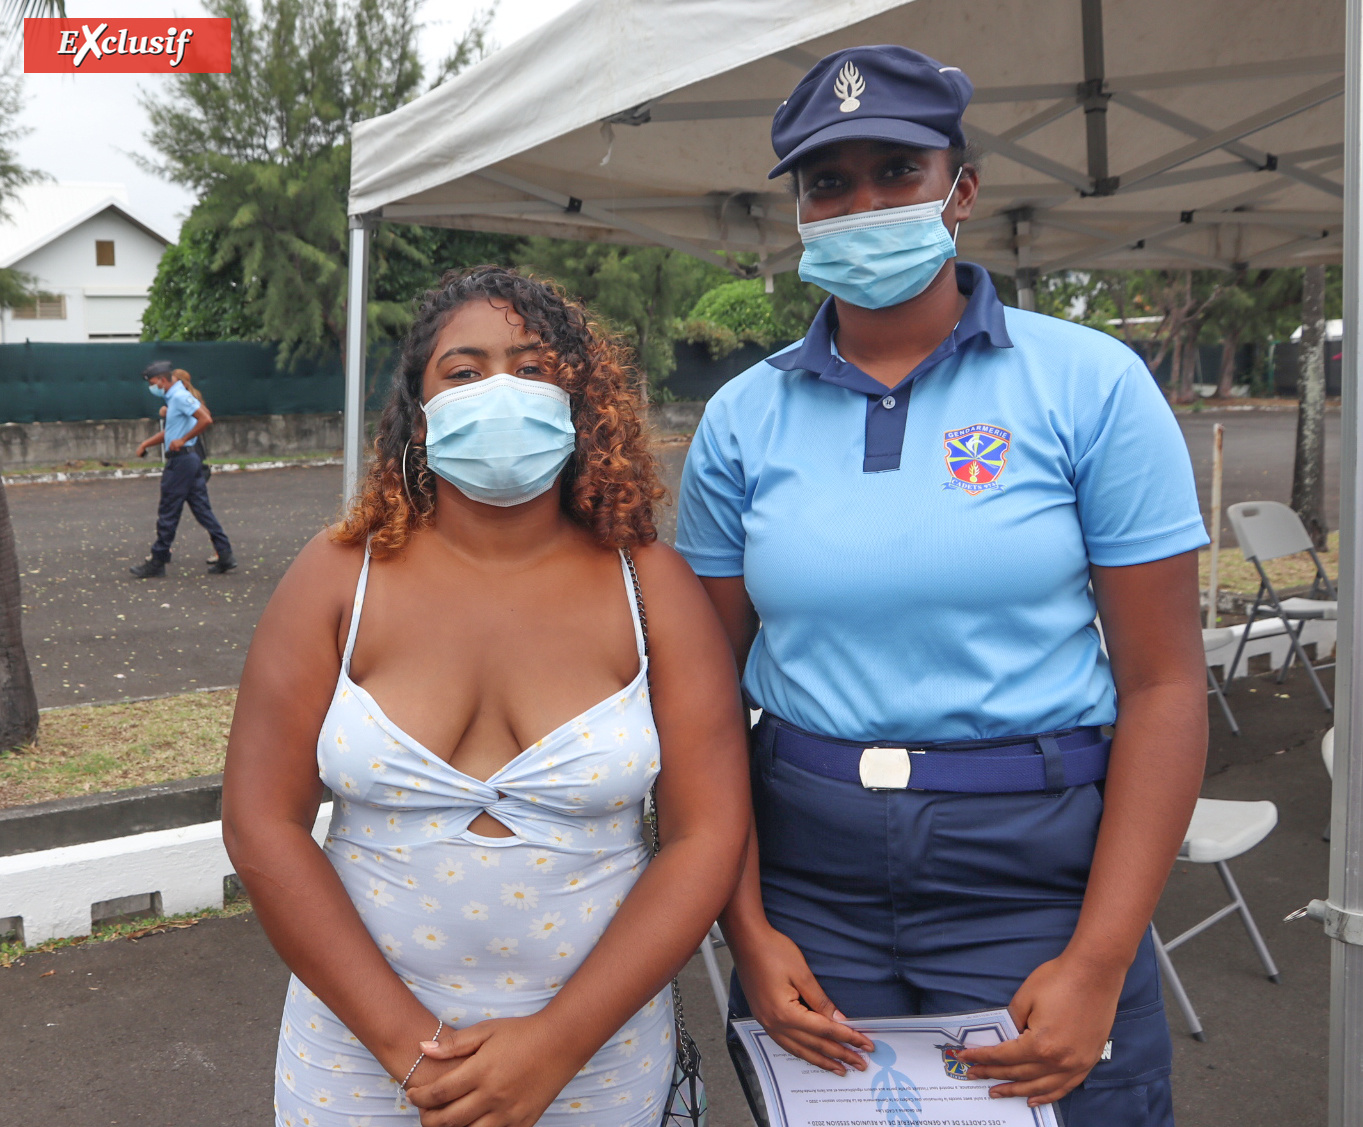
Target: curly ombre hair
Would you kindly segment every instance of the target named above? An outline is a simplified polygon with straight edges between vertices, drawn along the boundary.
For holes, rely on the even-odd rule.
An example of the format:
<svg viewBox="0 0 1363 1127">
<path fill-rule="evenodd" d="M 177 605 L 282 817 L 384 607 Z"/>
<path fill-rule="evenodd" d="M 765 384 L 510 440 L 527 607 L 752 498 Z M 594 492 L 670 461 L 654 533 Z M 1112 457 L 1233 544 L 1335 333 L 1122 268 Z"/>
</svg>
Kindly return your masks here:
<svg viewBox="0 0 1363 1127">
<path fill-rule="evenodd" d="M 436 501 L 435 478 L 427 464 L 424 445 L 412 439 L 422 412 L 423 377 L 439 334 L 453 312 L 470 301 L 504 301 L 523 319 L 525 332 L 543 342 L 545 362 L 556 384 L 568 393 L 577 446 L 561 477 L 561 506 L 566 515 L 589 531 L 603 547 L 620 548 L 650 543 L 657 535 L 652 508 L 664 495 L 641 415 L 642 404 L 624 348 L 615 336 L 590 319 L 582 305 L 569 299 L 559 286 L 503 267 L 489 265 L 445 273 L 438 287 L 426 292 L 404 343 L 374 443 L 374 457 L 360 491 L 344 519 L 333 531 L 333 539 L 346 545 L 368 545 L 378 559 L 400 553 L 414 532 L 432 524 Z"/>
</svg>

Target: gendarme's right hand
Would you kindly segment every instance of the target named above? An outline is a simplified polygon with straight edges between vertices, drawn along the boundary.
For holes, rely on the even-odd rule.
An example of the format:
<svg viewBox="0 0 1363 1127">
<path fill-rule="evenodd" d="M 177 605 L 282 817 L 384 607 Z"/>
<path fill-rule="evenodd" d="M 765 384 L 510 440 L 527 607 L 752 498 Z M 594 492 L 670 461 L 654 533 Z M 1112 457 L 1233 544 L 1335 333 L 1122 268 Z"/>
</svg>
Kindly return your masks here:
<svg viewBox="0 0 1363 1127">
<path fill-rule="evenodd" d="M 875 1047 L 870 1038 L 842 1023 L 846 1020 L 819 986 L 795 942 L 773 929 L 741 956 L 734 955 L 739 980 L 753 1016 L 781 1047 L 803 1060 L 843 1076 L 849 1066 L 863 1072 L 869 1065 L 857 1050 L 869 1052 Z"/>
</svg>

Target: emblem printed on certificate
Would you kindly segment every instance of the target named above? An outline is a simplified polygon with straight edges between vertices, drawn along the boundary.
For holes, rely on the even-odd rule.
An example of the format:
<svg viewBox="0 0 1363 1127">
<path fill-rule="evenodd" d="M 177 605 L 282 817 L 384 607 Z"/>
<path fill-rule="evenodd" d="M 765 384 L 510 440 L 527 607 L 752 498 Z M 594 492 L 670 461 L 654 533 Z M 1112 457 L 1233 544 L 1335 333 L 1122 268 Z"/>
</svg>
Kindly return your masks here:
<svg viewBox="0 0 1363 1127">
<path fill-rule="evenodd" d="M 849 1071 L 844 1078 L 798 1059 L 779 1047 L 754 1019 L 734 1021 L 732 1026 L 751 1060 L 772 1127 L 1058 1127 L 1053 1107 L 1029 1108 L 1024 1098 L 990 1099 L 989 1088 L 998 1082 L 966 1079 L 967 1066 L 955 1058 L 958 1050 L 1014 1039 L 1018 1033 L 1006 1009 L 966 1014 L 867 1019 L 848 1023 L 875 1041 L 866 1072 Z"/>
</svg>

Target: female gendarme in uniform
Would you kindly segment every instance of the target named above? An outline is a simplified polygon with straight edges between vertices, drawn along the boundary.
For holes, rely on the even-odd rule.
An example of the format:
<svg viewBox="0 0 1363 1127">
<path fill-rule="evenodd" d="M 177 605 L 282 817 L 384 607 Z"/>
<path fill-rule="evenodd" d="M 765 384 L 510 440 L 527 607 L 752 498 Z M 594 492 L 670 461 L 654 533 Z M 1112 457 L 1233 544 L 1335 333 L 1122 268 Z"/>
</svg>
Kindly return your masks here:
<svg viewBox="0 0 1363 1127">
<path fill-rule="evenodd" d="M 869 1042 L 837 1019 L 1011 1006 L 1018 1040 L 959 1054 L 1001 1096 L 1060 1103 L 1068 1127 L 1170 1125 L 1170 1045 L 1149 923 L 1201 785 L 1206 740 L 1205 686 L 1197 618 L 1196 550 L 1206 542 L 1188 456 L 1175 420 L 1141 359 L 1101 332 L 1001 305 L 985 269 L 955 260 L 955 234 L 975 204 L 980 178 L 967 160 L 960 120 L 973 88 L 963 72 L 898 46 L 875 46 L 829 55 L 803 79 L 774 118 L 775 175 L 792 174 L 805 250 L 800 275 L 831 292 L 802 341 L 732 380 L 710 401 L 685 465 L 677 546 L 706 584 L 743 666 L 746 694 L 763 713 L 753 737 L 755 840 L 739 890 L 721 920 L 736 961 L 735 1013 L 751 1013 L 791 1053 L 835 1071 L 862 1067 Z"/>
</svg>

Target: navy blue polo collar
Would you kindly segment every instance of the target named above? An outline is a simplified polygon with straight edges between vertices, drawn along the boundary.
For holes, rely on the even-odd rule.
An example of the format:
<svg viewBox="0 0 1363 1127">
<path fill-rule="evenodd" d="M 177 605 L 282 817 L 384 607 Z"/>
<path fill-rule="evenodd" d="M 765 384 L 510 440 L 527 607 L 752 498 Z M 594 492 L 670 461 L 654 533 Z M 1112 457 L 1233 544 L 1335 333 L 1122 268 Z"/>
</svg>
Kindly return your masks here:
<svg viewBox="0 0 1363 1127">
<path fill-rule="evenodd" d="M 771 366 L 786 371 L 807 370 L 825 382 L 867 395 L 866 441 L 863 472 L 881 472 L 899 469 L 912 384 L 943 361 L 979 339 L 994 347 L 1011 348 L 1013 344 L 1006 328 L 1004 310 L 987 271 L 977 264 L 958 261 L 955 267 L 958 290 L 969 298 L 961 319 L 942 343 L 891 389 L 839 355 L 833 340 L 837 329 L 836 311 L 832 297 L 820 307 L 802 343 L 767 359 Z"/>
<path fill-rule="evenodd" d="M 1004 309 L 987 271 L 977 264 L 959 261 L 955 265 L 958 290 L 969 299 L 961 319 L 939 348 L 922 362 L 891 390 L 898 390 L 977 337 L 984 336 L 994 347 L 1013 347 L 1005 325 Z M 885 395 L 886 386 L 837 355 L 833 340 L 837 327 L 837 316 L 833 299 L 829 298 L 820 306 L 801 344 L 767 359 L 772 366 L 786 371 L 805 370 L 828 382 L 878 396 Z"/>
</svg>

